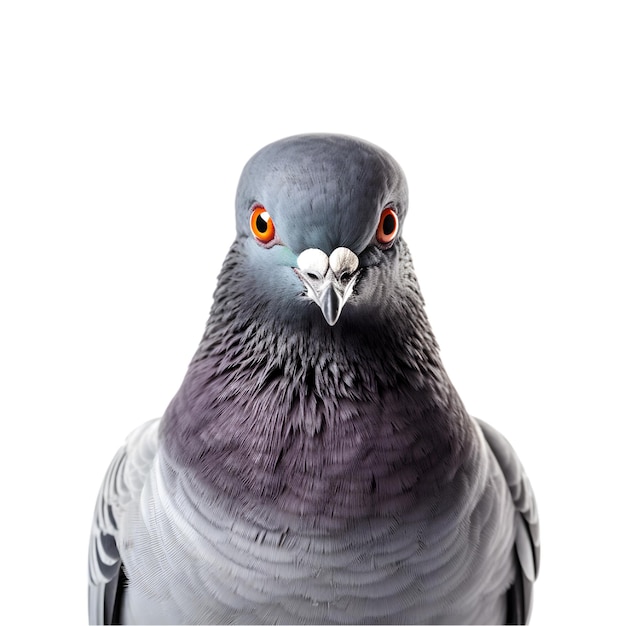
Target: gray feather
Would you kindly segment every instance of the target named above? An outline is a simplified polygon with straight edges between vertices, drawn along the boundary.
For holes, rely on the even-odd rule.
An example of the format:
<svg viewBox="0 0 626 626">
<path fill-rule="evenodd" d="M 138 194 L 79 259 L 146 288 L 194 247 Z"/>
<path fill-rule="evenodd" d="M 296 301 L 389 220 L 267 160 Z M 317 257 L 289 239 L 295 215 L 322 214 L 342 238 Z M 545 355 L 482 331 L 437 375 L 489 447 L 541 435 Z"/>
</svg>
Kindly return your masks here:
<svg viewBox="0 0 626 626">
<path fill-rule="evenodd" d="M 489 424 L 479 421 L 479 423 L 492 451 L 498 462 L 507 482 L 517 513 L 515 517 L 515 553 L 518 565 L 515 583 L 509 596 L 510 609 L 509 616 L 509 623 L 528 623 L 532 606 L 532 586 L 538 574 L 540 558 L 539 526 L 535 500 L 530 483 L 518 458 L 509 442 Z"/>
<path fill-rule="evenodd" d="M 124 575 L 121 571 L 121 561 L 118 545 L 122 523 L 129 504 L 139 497 L 157 447 L 157 420 L 143 424 L 129 436 L 125 445 L 118 451 L 108 469 L 97 499 L 89 547 L 89 624 L 111 624 L 116 622 L 119 616 L 120 602 L 118 595 Z"/>
</svg>

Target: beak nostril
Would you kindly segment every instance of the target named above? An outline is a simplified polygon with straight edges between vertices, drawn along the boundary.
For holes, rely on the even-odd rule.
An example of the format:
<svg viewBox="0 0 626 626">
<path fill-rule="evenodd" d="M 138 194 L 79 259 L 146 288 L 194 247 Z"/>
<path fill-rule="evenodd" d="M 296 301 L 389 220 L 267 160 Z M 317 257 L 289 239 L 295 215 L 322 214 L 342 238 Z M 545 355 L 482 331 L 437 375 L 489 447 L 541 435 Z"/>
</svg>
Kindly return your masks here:
<svg viewBox="0 0 626 626">
<path fill-rule="evenodd" d="M 311 280 L 320 280 L 324 276 L 328 269 L 329 261 L 328 257 L 322 250 L 310 248 L 303 251 L 297 258 L 297 265 L 302 274 Z"/>
<path fill-rule="evenodd" d="M 340 280 L 344 280 L 344 276 L 351 278 L 357 270 L 359 265 L 359 260 L 356 254 L 347 248 L 340 247 L 335 249 L 331 254 L 329 258 L 329 265 L 333 272 Z"/>
</svg>

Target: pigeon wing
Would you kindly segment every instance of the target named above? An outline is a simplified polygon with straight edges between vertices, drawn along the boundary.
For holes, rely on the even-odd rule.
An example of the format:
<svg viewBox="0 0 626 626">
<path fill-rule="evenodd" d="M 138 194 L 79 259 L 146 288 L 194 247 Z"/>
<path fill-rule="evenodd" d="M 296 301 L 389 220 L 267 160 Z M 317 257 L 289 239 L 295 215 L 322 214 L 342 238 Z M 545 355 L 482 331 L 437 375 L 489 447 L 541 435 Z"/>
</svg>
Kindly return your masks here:
<svg viewBox="0 0 626 626">
<path fill-rule="evenodd" d="M 89 624 L 109 624 L 116 623 L 125 579 L 118 547 L 119 531 L 125 512 L 132 501 L 140 496 L 145 479 L 150 468 L 157 449 L 159 420 L 153 420 L 144 424 L 133 432 L 127 439 L 125 444 L 116 454 L 107 471 L 97 499 L 91 531 L 88 562 L 89 572 Z"/>
<path fill-rule="evenodd" d="M 495 429 L 484 422 L 477 420 L 490 447 L 506 479 L 516 509 L 515 524 L 515 533 L 516 578 L 508 592 L 507 624 L 526 624 L 529 619 L 532 606 L 532 588 L 538 572 L 540 551 L 538 514 L 534 495 L 531 486 L 520 461 L 508 440 Z"/>
</svg>

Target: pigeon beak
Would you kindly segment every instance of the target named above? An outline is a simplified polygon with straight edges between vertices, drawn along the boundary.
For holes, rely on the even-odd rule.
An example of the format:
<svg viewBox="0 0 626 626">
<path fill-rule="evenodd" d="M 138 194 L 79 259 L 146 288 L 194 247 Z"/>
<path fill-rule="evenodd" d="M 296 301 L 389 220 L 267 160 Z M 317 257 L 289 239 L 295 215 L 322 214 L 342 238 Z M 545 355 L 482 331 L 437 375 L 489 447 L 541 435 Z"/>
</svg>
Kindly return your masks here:
<svg viewBox="0 0 626 626">
<path fill-rule="evenodd" d="M 357 255 L 347 248 L 339 247 L 334 250 L 329 257 L 321 250 L 313 248 L 304 250 L 298 257 L 297 261 L 298 267 L 294 268 L 297 274 L 307 289 L 306 295 L 319 306 L 325 319 L 330 326 L 334 326 L 337 322 L 344 306 L 351 295 L 358 276 L 358 269 L 359 261 Z"/>
</svg>

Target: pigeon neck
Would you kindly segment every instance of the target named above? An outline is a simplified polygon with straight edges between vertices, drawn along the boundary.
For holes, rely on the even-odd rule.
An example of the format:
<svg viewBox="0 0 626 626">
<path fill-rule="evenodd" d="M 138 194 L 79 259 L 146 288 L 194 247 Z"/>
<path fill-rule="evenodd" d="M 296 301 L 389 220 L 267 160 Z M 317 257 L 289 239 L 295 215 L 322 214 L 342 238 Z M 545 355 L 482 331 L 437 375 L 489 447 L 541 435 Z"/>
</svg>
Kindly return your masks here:
<svg viewBox="0 0 626 626">
<path fill-rule="evenodd" d="M 400 302 L 406 310 L 387 311 L 404 323 L 393 325 L 375 318 L 347 319 L 348 323 L 331 328 L 316 325 L 310 318 L 286 327 L 270 316 L 262 320 L 254 309 L 243 308 L 243 294 L 237 294 L 237 281 L 231 281 L 227 291 L 221 283 L 205 335 L 179 391 L 167 411 L 161 426 L 166 454 L 172 464 L 187 468 L 196 483 L 253 503 L 285 498 L 284 507 L 302 507 L 315 514 L 333 500 L 336 515 L 382 509 L 390 499 L 400 508 L 419 495 L 413 491 L 427 473 L 444 485 L 475 454 L 470 435 L 469 419 L 440 362 L 436 346 L 425 317 L 416 282 Z M 310 485 L 311 493 L 289 494 L 290 484 Z M 400 480 L 396 474 L 410 473 Z"/>
</svg>

